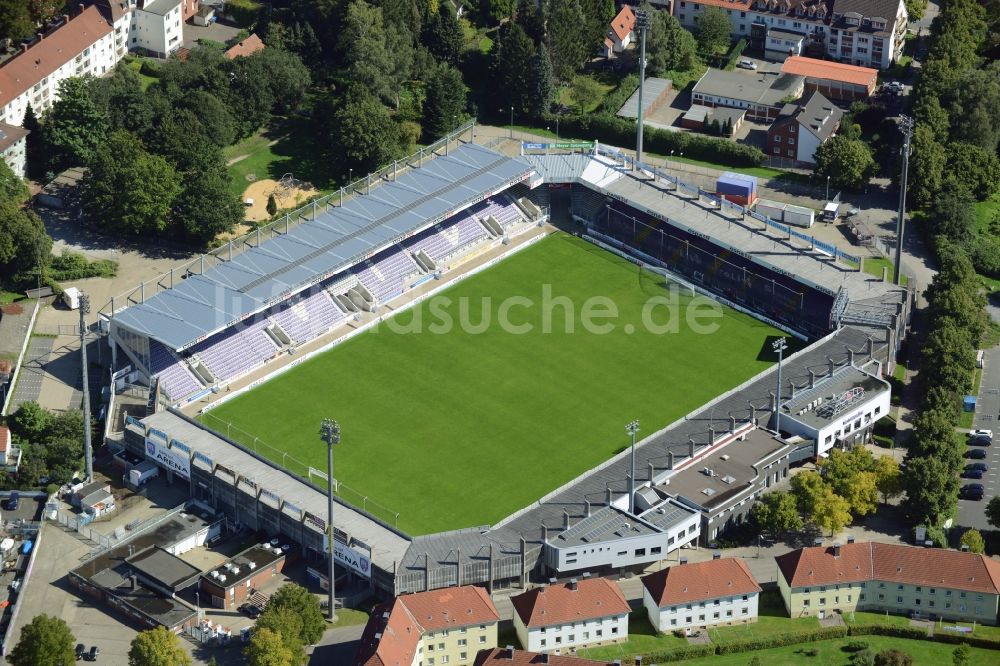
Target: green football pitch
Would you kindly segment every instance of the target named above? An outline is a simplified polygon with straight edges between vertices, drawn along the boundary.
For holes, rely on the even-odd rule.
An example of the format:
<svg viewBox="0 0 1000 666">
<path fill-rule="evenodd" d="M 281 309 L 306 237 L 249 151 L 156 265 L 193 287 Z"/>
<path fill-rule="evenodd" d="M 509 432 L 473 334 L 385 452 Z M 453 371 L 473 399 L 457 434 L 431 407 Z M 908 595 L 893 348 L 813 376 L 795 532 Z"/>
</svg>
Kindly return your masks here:
<svg viewBox="0 0 1000 666">
<path fill-rule="evenodd" d="M 318 434 L 322 418 L 336 418 L 342 427 L 342 442 L 335 452 L 335 476 L 344 485 L 343 498 L 415 535 L 495 523 L 609 458 L 626 446 L 625 423 L 639 418 L 642 435 L 652 433 L 766 368 L 772 361 L 769 338 L 779 331 L 739 312 L 716 305 L 718 318 L 705 317 L 707 298 L 696 308 L 688 293 L 681 296 L 673 321 L 698 311 L 715 332 L 696 330 L 684 320 L 675 331 L 654 330 L 643 321 L 667 328 L 671 295 L 663 278 L 571 235 L 559 232 L 380 325 L 222 405 L 202 417 L 206 424 L 237 439 L 301 475 L 308 465 L 325 471 L 326 449 Z M 585 328 L 583 316 L 609 312 L 613 305 L 618 317 L 595 319 Z M 510 326 L 497 323 L 503 313 Z"/>
</svg>

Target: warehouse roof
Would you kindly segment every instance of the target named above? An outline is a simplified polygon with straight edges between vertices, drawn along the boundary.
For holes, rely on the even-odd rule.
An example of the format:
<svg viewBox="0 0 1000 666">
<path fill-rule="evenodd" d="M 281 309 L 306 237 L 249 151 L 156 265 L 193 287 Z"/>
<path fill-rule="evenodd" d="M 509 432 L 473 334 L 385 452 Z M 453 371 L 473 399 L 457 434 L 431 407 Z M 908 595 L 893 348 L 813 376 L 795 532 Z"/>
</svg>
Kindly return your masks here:
<svg viewBox="0 0 1000 666">
<path fill-rule="evenodd" d="M 507 157 L 479 145 L 465 144 L 446 155 L 425 161 L 422 167 L 402 171 L 395 180 L 380 182 L 368 194 L 347 199 L 342 205 L 317 211 L 316 217 L 199 273 L 192 273 L 175 285 L 115 314 L 114 321 L 179 351 L 318 282 L 346 269 L 376 252 L 481 200 L 484 196 L 524 179 L 533 171 L 530 165 L 519 159 Z"/>
<path fill-rule="evenodd" d="M 863 67 L 832 61 L 827 61 L 801 56 L 791 56 L 784 61 L 781 69 L 783 73 L 828 80 L 874 88 L 877 80 L 878 69 Z"/>
</svg>

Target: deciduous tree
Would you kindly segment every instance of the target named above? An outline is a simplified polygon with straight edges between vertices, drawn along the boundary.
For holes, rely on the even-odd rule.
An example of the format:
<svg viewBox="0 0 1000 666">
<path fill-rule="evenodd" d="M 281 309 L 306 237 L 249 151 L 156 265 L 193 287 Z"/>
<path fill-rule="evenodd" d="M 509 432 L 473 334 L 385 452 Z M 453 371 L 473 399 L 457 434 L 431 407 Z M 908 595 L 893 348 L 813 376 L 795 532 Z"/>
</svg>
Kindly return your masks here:
<svg viewBox="0 0 1000 666">
<path fill-rule="evenodd" d="M 325 620 L 317 597 L 311 593 L 305 588 L 296 584 L 288 583 L 279 588 L 270 598 L 268 602 L 268 609 L 286 609 L 298 616 L 302 622 L 300 637 L 304 644 L 311 645 L 319 641 L 326 627 Z"/>
<path fill-rule="evenodd" d="M 570 94 L 579 113 L 583 113 L 590 112 L 600 102 L 602 95 L 602 88 L 594 79 L 588 76 L 578 75 L 573 80 L 570 90 Z"/>
<path fill-rule="evenodd" d="M 648 12 L 652 18 L 651 25 L 647 33 L 646 51 L 647 55 L 647 70 L 651 76 L 659 76 L 668 71 L 682 71 L 689 70 L 697 64 L 698 45 L 693 35 L 682 27 L 679 21 L 667 11 L 655 10 L 648 1 L 643 3 L 642 9 Z"/>
<path fill-rule="evenodd" d="M 191 658 L 181 645 L 178 635 L 161 626 L 153 629 L 140 632 L 131 642 L 128 656 L 129 666 L 190 666 L 192 662 Z"/>
<path fill-rule="evenodd" d="M 705 6 L 696 19 L 697 28 L 696 35 L 699 51 L 703 58 L 710 58 L 724 53 L 729 47 L 731 40 L 730 36 L 732 29 L 731 22 L 725 11 L 717 7 Z"/>
<path fill-rule="evenodd" d="M 282 635 L 266 627 L 257 627 L 252 633 L 249 641 L 243 653 L 246 659 L 247 666 L 299 666 L 301 659 L 285 645 Z"/>
<path fill-rule="evenodd" d="M 74 645 L 76 640 L 64 620 L 41 613 L 22 628 L 18 642 L 7 656 L 7 661 L 13 666 L 66 666 L 75 663 Z"/>
<path fill-rule="evenodd" d="M 830 531 L 831 537 L 852 521 L 851 508 L 847 500 L 838 495 L 830 488 L 826 487 L 825 492 L 821 495 L 812 515 L 812 520 L 817 526 Z"/>
<path fill-rule="evenodd" d="M 547 4 L 547 44 L 552 62 L 554 74 L 559 81 L 568 82 L 572 80 L 575 73 L 583 64 L 591 48 L 596 45 L 589 42 L 587 32 L 580 28 L 586 24 L 586 18 L 578 0 L 562 0 Z"/>
<path fill-rule="evenodd" d="M 27 5 L 23 0 L 0 0 L 0 38 L 8 38 L 16 41 L 30 37 L 35 34 L 35 27 Z"/>
<path fill-rule="evenodd" d="M 89 163 L 89 171 L 83 187 L 83 200 L 85 209 L 92 218 L 110 231 L 127 235 L 155 235 L 166 230 L 170 221 L 171 208 L 176 197 L 181 192 L 180 178 L 168 162 L 159 156 L 149 154 L 135 137 L 123 131 L 116 131 L 110 135 Z"/>
<path fill-rule="evenodd" d="M 388 48 L 382 9 L 361 0 L 355 0 L 347 7 L 338 44 L 342 63 L 350 80 L 364 87 L 382 99 L 390 99 L 392 92 L 388 74 L 393 69 L 392 58 Z"/>
<path fill-rule="evenodd" d="M 1000 528 L 1000 494 L 990 499 L 986 506 L 984 511 L 988 524 L 994 527 Z"/>
<path fill-rule="evenodd" d="M 960 545 L 967 546 L 970 552 L 978 554 L 981 554 L 985 552 L 985 542 L 981 532 L 975 529 L 971 529 L 963 533 L 960 539 Z"/>
<path fill-rule="evenodd" d="M 835 136 L 817 148 L 815 155 L 816 164 L 815 172 L 824 177 L 830 176 L 833 186 L 856 189 L 864 187 L 875 173 L 876 165 L 870 149 L 863 141 Z"/>
<path fill-rule="evenodd" d="M 884 503 L 888 503 L 891 499 L 900 495 L 903 491 L 902 480 L 899 466 L 895 459 L 887 455 L 883 455 L 875 458 L 873 470 L 875 476 L 877 489 L 882 494 Z"/>
<path fill-rule="evenodd" d="M 390 116 L 384 105 L 363 87 L 353 85 L 348 88 L 341 106 L 334 116 L 332 144 L 343 164 L 344 170 L 350 165 L 357 172 L 372 171 L 398 157 L 402 149 L 400 129 Z"/>
<path fill-rule="evenodd" d="M 796 505 L 796 498 L 789 493 L 782 490 L 763 494 L 754 505 L 751 510 L 750 517 L 757 529 L 762 532 L 777 536 L 800 530 L 803 524 Z"/>
<path fill-rule="evenodd" d="M 258 618 L 255 624 L 255 633 L 265 629 L 272 631 L 281 638 L 283 646 L 287 649 L 292 656 L 292 663 L 298 665 L 304 661 L 305 655 L 302 639 L 303 624 L 302 619 L 291 608 L 267 608 Z"/>
</svg>

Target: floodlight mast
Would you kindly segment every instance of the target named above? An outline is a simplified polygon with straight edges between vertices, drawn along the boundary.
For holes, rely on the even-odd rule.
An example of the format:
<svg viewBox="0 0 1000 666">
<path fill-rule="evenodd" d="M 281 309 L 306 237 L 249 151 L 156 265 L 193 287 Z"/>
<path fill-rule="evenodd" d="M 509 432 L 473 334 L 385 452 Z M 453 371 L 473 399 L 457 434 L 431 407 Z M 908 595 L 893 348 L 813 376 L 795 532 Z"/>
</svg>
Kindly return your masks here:
<svg viewBox="0 0 1000 666">
<path fill-rule="evenodd" d="M 646 51 L 646 33 L 651 23 L 651 17 L 648 11 L 642 10 L 635 10 L 636 24 L 639 31 L 640 39 L 639 76 L 637 123 L 636 148 L 636 155 L 635 160 L 636 164 L 641 164 L 643 157 L 643 94 L 645 77 Z"/>
<path fill-rule="evenodd" d="M 630 462 L 631 470 L 629 480 L 629 513 L 635 515 L 635 452 L 636 434 L 639 429 L 639 420 L 633 420 L 626 425 L 626 432 L 631 436 L 631 451 Z"/>
<path fill-rule="evenodd" d="M 332 623 L 336 622 L 334 569 L 335 555 L 335 545 L 333 515 L 334 510 L 333 489 L 333 449 L 335 444 L 339 444 L 341 436 L 339 423 L 335 419 L 325 418 L 321 424 L 321 438 L 327 444 L 328 452 L 327 488 L 328 494 L 328 514 L 327 523 L 328 555 L 328 607 L 327 620 Z"/>
<path fill-rule="evenodd" d="M 787 348 L 787 339 L 782 337 L 772 343 L 773 350 L 778 353 L 777 384 L 777 388 L 775 396 L 775 431 L 780 435 L 780 410 L 781 380 L 781 372 L 783 357 L 783 353 Z"/>
</svg>

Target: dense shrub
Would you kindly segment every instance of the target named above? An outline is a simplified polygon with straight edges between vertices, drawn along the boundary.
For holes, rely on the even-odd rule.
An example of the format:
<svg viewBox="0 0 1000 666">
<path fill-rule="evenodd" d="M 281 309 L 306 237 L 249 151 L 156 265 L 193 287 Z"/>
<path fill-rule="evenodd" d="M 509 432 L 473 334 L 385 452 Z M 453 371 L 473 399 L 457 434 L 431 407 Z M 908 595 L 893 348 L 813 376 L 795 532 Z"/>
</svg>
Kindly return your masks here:
<svg viewBox="0 0 1000 666">
<path fill-rule="evenodd" d="M 596 110 L 597 113 L 607 113 L 612 115 L 617 114 L 618 111 L 638 88 L 639 82 L 639 78 L 637 74 L 629 74 L 623 78 L 615 89 L 606 95 Z"/>
<path fill-rule="evenodd" d="M 847 627 L 829 627 L 819 629 L 814 631 L 778 634 L 729 643 L 719 644 L 716 649 L 716 654 L 720 655 L 760 650 L 798 644 L 846 637 L 848 633 Z"/>
<path fill-rule="evenodd" d="M 88 261 L 84 255 L 64 250 L 61 255 L 53 258 L 51 262 L 48 274 L 51 279 L 59 281 L 75 280 L 96 277 L 112 277 L 116 275 L 118 266 L 117 262 L 105 259 L 92 261 Z"/>
<path fill-rule="evenodd" d="M 225 12 L 230 15 L 239 26 L 244 27 L 249 27 L 255 22 L 262 6 L 255 0 L 226 0 L 225 5 Z"/>
<path fill-rule="evenodd" d="M 724 139 L 682 132 L 673 132 L 647 126 L 644 136 L 644 144 L 647 150 L 661 154 L 682 153 L 687 157 L 735 167 L 746 167 L 759 166 L 767 156 L 757 148 Z M 635 122 L 608 114 L 594 114 L 587 116 L 565 118 L 561 120 L 565 135 L 585 136 L 609 144 L 627 147 L 634 143 L 635 133 Z"/>
<path fill-rule="evenodd" d="M 644 655 L 650 663 L 682 661 L 686 660 L 711 656 L 716 653 L 716 646 L 711 644 L 704 645 L 692 645 L 678 649 L 659 652 L 654 652 Z"/>
<path fill-rule="evenodd" d="M 862 640 L 856 640 L 848 643 L 843 649 L 850 652 L 859 652 L 865 650 L 869 647 L 869 642 Z"/>
</svg>

